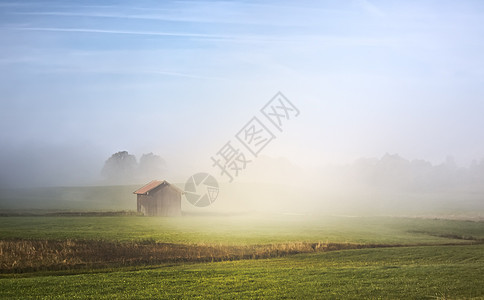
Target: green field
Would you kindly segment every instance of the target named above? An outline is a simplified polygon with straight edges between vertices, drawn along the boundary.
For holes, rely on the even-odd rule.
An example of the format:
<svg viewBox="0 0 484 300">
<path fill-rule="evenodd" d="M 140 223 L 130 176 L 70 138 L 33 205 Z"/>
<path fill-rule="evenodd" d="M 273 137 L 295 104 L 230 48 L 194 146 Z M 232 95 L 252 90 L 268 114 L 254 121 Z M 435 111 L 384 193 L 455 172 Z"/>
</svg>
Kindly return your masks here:
<svg viewBox="0 0 484 300">
<path fill-rule="evenodd" d="M 86 239 L 124 241 L 154 240 L 159 242 L 180 243 L 264 244 L 283 242 L 296 242 L 303 241 L 312 242 L 325 241 L 336 242 L 400 244 L 462 242 L 469 238 L 484 239 L 484 222 L 431 219 L 381 217 L 350 217 L 315 215 L 251 214 L 244 215 L 190 216 L 179 218 L 168 218 L 121 216 L 109 217 L 55 217 L 49 216 L 27 217 L 0 217 L 0 239 Z"/>
<path fill-rule="evenodd" d="M 4 246 L 2 254 L 2 273 L 0 279 L 0 298 L 186 298 L 362 298 L 416 298 L 425 299 L 484 298 L 484 222 L 434 219 L 380 217 L 352 217 L 313 215 L 247 214 L 243 215 L 195 215 L 178 218 L 163 218 L 132 216 L 62 216 L 0 217 L 0 241 L 5 245 L 19 244 L 31 259 L 44 254 L 59 254 L 65 250 L 70 259 L 84 252 L 60 248 L 69 246 L 74 248 L 82 246 L 98 255 L 91 247 L 107 253 L 106 264 L 52 264 L 53 268 L 19 269 L 7 267 L 8 251 L 20 251 Z M 153 259 L 109 262 L 111 255 L 127 255 L 122 251 L 131 251 L 129 258 L 136 257 L 138 251 L 164 255 L 170 253 L 166 260 Z M 198 256 L 191 257 L 190 249 L 197 249 Z M 185 251 L 187 256 L 176 256 L 177 251 Z"/>
<path fill-rule="evenodd" d="M 39 276 L 20 278 L 1 279 L 1 296 L 15 298 L 43 297 L 50 298 L 190 298 L 285 298 L 290 299 L 313 298 L 350 298 L 357 299 L 366 298 L 435 299 L 484 297 L 484 287 L 482 283 L 484 272 L 483 246 L 442 246 L 438 247 L 417 247 L 382 249 L 351 250 L 314 254 L 300 254 L 283 258 L 195 264 L 182 264 L 151 269 L 114 271 L 66 276 Z"/>
</svg>

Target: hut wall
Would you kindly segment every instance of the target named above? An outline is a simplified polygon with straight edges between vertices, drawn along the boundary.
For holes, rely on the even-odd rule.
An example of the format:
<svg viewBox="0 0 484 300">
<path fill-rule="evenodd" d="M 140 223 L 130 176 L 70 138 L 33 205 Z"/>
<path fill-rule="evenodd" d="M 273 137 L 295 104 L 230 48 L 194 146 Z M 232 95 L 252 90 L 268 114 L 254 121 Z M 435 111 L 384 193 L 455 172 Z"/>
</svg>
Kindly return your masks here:
<svg viewBox="0 0 484 300">
<path fill-rule="evenodd" d="M 156 192 L 157 205 L 156 211 L 156 215 L 161 216 L 181 216 L 181 193 L 176 189 L 168 185 L 160 188 Z"/>
<path fill-rule="evenodd" d="M 137 205 L 138 211 L 148 216 L 152 216 L 156 215 L 156 213 L 157 207 L 156 209 L 157 202 L 153 195 L 138 195 L 137 201 Z"/>
<path fill-rule="evenodd" d="M 148 195 L 138 195 L 137 200 L 137 210 L 145 215 L 150 216 L 181 216 L 181 194 L 179 190 L 168 185 L 163 185 L 151 191 L 150 191 Z"/>
</svg>

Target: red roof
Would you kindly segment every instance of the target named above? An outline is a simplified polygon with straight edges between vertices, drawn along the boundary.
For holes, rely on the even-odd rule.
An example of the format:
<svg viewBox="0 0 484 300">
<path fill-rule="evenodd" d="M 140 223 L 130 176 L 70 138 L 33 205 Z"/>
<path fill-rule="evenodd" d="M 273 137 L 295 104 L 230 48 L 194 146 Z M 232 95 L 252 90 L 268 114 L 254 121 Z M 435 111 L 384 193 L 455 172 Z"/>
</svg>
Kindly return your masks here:
<svg viewBox="0 0 484 300">
<path fill-rule="evenodd" d="M 152 190 L 163 184 L 167 184 L 169 183 L 164 180 L 162 181 L 154 180 L 139 189 L 133 192 L 135 194 L 146 194 Z"/>
</svg>

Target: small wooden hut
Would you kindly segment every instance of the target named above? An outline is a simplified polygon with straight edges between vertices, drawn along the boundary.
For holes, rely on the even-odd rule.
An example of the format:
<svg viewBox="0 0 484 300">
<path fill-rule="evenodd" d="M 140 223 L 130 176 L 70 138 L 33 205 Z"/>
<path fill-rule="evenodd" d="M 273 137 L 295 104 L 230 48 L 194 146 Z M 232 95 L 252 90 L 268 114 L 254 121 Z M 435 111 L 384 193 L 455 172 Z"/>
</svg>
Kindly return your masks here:
<svg viewBox="0 0 484 300">
<path fill-rule="evenodd" d="M 181 196 L 183 192 L 182 190 L 164 180 L 160 181 L 154 180 L 134 192 L 137 196 L 137 211 L 142 213 L 147 216 L 181 216 Z"/>
</svg>

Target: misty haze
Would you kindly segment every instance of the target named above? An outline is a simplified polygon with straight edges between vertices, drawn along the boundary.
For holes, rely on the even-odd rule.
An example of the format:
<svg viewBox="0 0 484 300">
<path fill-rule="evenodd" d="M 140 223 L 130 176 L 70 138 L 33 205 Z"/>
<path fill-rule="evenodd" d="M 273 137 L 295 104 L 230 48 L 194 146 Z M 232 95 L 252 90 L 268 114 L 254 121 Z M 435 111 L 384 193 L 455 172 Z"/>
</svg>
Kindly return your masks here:
<svg viewBox="0 0 484 300">
<path fill-rule="evenodd" d="M 82 1 L 0 2 L 0 239 L 0 298 L 192 298 L 349 299 L 484 298 L 484 160 L 484 58 L 484 4 L 477 0 L 432 2 L 363 0 L 335 1 L 136 1 Z"/>
</svg>

